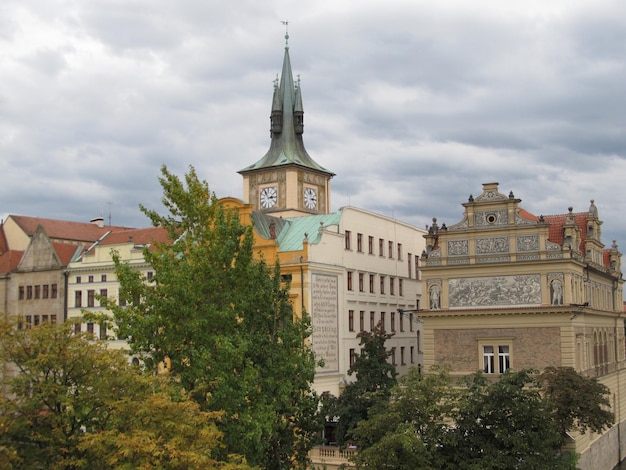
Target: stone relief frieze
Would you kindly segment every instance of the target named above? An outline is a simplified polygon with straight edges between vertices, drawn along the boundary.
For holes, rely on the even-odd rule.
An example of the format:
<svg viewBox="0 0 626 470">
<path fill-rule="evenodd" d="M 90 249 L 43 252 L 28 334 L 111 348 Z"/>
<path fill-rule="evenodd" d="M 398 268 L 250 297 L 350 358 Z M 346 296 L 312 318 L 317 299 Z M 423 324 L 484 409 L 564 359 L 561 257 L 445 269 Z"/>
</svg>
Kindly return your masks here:
<svg viewBox="0 0 626 470">
<path fill-rule="evenodd" d="M 546 240 L 546 247 L 547 251 L 558 251 L 562 249 L 561 245 L 558 244 L 550 241 Z"/>
<path fill-rule="evenodd" d="M 476 255 L 499 253 L 509 253 L 509 241 L 508 237 L 490 237 L 486 238 L 476 239 Z"/>
<path fill-rule="evenodd" d="M 491 211 L 486 211 L 476 212 L 474 216 L 475 228 L 484 228 L 496 226 L 501 226 L 508 225 L 508 214 L 507 210 L 495 210 Z"/>
<path fill-rule="evenodd" d="M 481 195 L 475 198 L 476 203 L 477 202 L 485 200 L 505 200 L 508 198 L 503 194 L 499 193 L 498 191 L 492 190 L 487 190 L 489 191 L 484 191 Z"/>
<path fill-rule="evenodd" d="M 511 261 L 510 256 L 502 256 L 498 257 L 481 257 L 476 259 L 476 264 L 498 263 L 507 263 Z"/>
<path fill-rule="evenodd" d="M 517 247 L 517 251 L 520 252 L 539 251 L 539 235 L 523 235 L 516 237 Z"/>
<path fill-rule="evenodd" d="M 515 305 L 537 305 L 541 303 L 541 285 L 539 273 L 530 275 L 522 275 L 464 278 L 457 278 L 448 280 L 449 294 L 449 304 L 450 308 L 459 307 L 477 307 Z"/>
<path fill-rule="evenodd" d="M 516 211 L 515 216 L 515 225 L 536 225 L 537 223 L 536 221 L 530 220 L 523 218 L 520 216 L 518 211 Z"/>
<path fill-rule="evenodd" d="M 517 260 L 520 261 L 535 261 L 540 260 L 540 255 L 536 254 L 532 255 L 521 255 L 517 256 Z"/>
<path fill-rule="evenodd" d="M 470 264 L 470 262 L 469 258 L 451 258 L 453 259 L 449 259 L 447 264 L 450 265 L 463 265 Z"/>
<path fill-rule="evenodd" d="M 448 227 L 448 231 L 465 230 L 469 228 L 469 222 L 467 218 L 464 218 L 463 220 L 458 223 Z"/>
<path fill-rule="evenodd" d="M 547 259 L 563 259 L 563 255 L 562 253 L 558 253 L 556 254 L 549 254 L 547 255 Z"/>
<path fill-rule="evenodd" d="M 428 254 L 428 258 L 441 258 L 441 249 L 439 248 L 434 250 L 433 250 Z"/>
<path fill-rule="evenodd" d="M 447 245 L 448 256 L 467 256 L 469 253 L 469 242 L 466 238 L 465 240 L 449 240 Z"/>
</svg>

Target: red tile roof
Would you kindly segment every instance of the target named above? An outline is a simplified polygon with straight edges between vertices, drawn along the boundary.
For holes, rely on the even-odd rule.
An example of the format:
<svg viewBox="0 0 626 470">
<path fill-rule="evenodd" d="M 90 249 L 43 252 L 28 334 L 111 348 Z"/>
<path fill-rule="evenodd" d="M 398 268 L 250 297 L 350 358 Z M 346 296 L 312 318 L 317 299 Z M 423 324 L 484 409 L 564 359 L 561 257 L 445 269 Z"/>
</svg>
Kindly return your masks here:
<svg viewBox="0 0 626 470">
<path fill-rule="evenodd" d="M 522 218 L 526 220 L 535 221 L 535 222 L 539 220 L 539 218 L 531 213 L 525 210 L 520 208 L 518 211 L 518 215 Z"/>
<path fill-rule="evenodd" d="M 8 273 L 14 271 L 17 267 L 24 253 L 24 251 L 10 250 L 0 254 L 0 273 Z"/>
<path fill-rule="evenodd" d="M 149 227 L 151 228 L 131 229 L 120 231 L 114 231 L 104 238 L 101 243 L 103 245 L 110 245 L 127 243 L 131 241 L 136 245 L 142 245 L 151 244 L 155 242 L 167 242 L 169 239 L 167 231 L 161 227 Z"/>
<path fill-rule="evenodd" d="M 564 241 L 563 228 L 570 214 L 562 214 L 558 215 L 547 215 L 543 216 L 546 223 L 550 224 L 549 231 L 549 240 L 560 245 L 562 245 Z M 584 244 L 587 232 L 587 222 L 588 212 L 582 212 L 580 213 L 572 213 L 575 223 L 580 229 L 581 242 L 579 249 L 584 252 Z"/>
<path fill-rule="evenodd" d="M 58 256 L 62 266 L 67 266 L 76 252 L 79 247 L 76 245 L 64 243 L 54 242 L 52 244 L 54 249 Z"/>
<path fill-rule="evenodd" d="M 13 215 L 9 215 L 28 236 L 32 237 L 39 225 L 43 226 L 49 238 L 60 240 L 78 241 L 93 242 L 97 240 L 108 231 L 113 230 L 119 231 L 129 229 L 125 227 L 109 226 L 100 227 L 94 223 L 76 222 L 25 216 Z"/>
<path fill-rule="evenodd" d="M 8 244 L 4 233 L 4 229 L 3 225 L 0 225 L 0 255 L 8 250 Z"/>
</svg>

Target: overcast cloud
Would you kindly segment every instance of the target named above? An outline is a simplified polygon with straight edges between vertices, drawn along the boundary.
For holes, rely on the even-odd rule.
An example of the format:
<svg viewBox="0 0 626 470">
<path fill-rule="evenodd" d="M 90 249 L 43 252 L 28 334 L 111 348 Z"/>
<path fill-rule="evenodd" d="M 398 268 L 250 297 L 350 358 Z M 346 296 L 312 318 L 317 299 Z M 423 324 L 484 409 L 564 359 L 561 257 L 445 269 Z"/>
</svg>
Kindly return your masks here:
<svg viewBox="0 0 626 470">
<path fill-rule="evenodd" d="M 138 203 L 160 209 L 159 167 L 164 164 L 181 176 L 192 164 L 217 195 L 242 197 L 242 180 L 237 171 L 258 160 L 268 149 L 272 83 L 282 64 L 285 30 L 280 20 L 289 20 L 289 42 L 293 73 L 301 77 L 305 116 L 305 144 L 311 157 L 334 173 L 332 209 L 351 204 L 424 227 L 435 217 L 451 226 L 462 218 L 462 203 L 481 192 L 482 183 L 499 181 L 501 192 L 521 198 L 523 207 L 536 215 L 586 211 L 594 198 L 603 222 L 603 240 L 608 247 L 614 238 L 626 252 L 626 185 L 626 5 L 620 0 L 429 1 L 417 0 L 295 2 L 284 0 L 179 1 L 145 0 L 4 0 L 0 7 L 0 217 L 15 214 L 83 221 L 102 215 L 116 225 L 147 226 L 149 222 L 138 210 Z"/>
</svg>

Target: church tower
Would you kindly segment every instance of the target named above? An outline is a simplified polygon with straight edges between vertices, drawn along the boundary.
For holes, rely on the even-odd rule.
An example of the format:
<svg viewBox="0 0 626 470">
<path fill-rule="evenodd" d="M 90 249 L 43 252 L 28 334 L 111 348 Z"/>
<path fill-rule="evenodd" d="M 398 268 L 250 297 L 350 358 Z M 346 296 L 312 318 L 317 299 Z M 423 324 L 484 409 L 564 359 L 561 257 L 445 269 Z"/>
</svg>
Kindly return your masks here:
<svg viewBox="0 0 626 470">
<path fill-rule="evenodd" d="M 254 209 L 276 216 L 290 217 L 326 213 L 330 213 L 330 179 L 335 175 L 318 164 L 309 156 L 304 146 L 302 136 L 304 128 L 300 80 L 294 81 L 289 57 L 288 34 L 285 34 L 286 43 L 281 77 L 275 79 L 270 119 L 270 128 L 271 142 L 269 150 L 259 161 L 239 171 L 243 177 L 244 201 L 253 205 Z"/>
</svg>

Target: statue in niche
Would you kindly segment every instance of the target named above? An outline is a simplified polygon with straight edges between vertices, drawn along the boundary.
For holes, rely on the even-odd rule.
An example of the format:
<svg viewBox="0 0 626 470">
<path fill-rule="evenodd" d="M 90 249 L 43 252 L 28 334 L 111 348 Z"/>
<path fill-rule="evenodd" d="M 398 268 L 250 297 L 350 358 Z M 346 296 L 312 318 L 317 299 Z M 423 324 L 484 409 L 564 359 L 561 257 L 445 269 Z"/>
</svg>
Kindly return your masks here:
<svg viewBox="0 0 626 470">
<path fill-rule="evenodd" d="M 562 285 L 560 280 L 553 280 L 551 284 L 551 305 L 563 305 L 563 292 Z"/>
<path fill-rule="evenodd" d="M 430 308 L 433 309 L 439 309 L 440 307 L 440 290 L 439 286 L 435 285 L 433 285 L 430 289 Z"/>
</svg>

